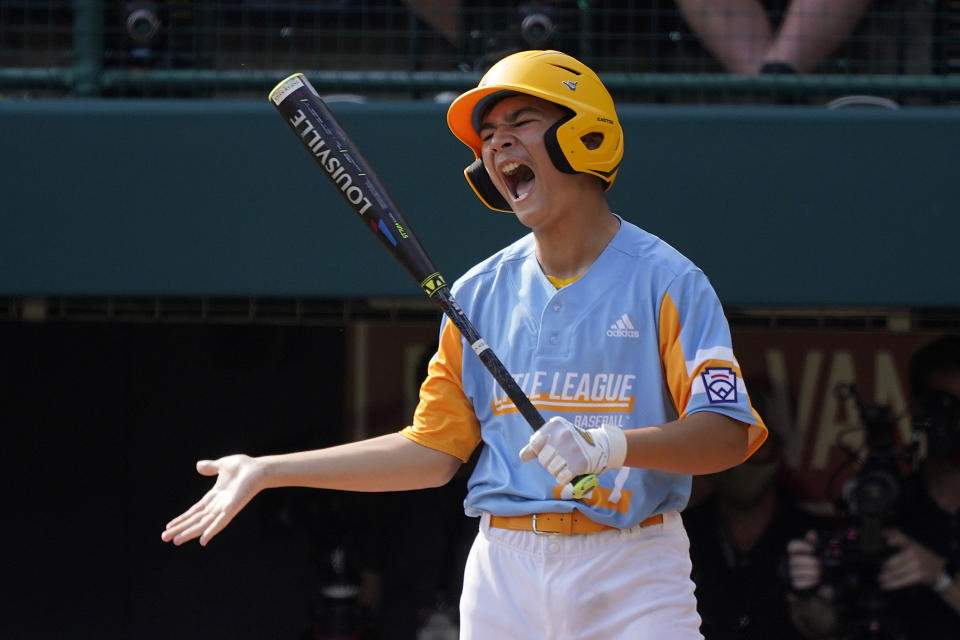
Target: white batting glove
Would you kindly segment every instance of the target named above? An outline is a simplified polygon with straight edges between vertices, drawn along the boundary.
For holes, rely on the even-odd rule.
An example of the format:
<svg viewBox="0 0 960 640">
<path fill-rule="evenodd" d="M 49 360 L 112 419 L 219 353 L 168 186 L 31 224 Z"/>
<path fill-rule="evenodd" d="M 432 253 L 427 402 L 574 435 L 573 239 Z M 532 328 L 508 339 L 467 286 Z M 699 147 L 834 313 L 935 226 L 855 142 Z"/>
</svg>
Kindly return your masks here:
<svg viewBox="0 0 960 640">
<path fill-rule="evenodd" d="M 584 430 L 576 427 L 569 421 L 561 417 L 552 418 L 531 436 L 528 444 L 520 450 L 520 459 L 526 462 L 537 458 L 543 467 L 552 474 L 560 486 L 569 483 L 573 478 L 586 474 L 598 474 L 605 470 L 623 467 L 627 450 L 626 438 L 621 429 L 614 425 L 604 424 L 599 428 Z"/>
</svg>

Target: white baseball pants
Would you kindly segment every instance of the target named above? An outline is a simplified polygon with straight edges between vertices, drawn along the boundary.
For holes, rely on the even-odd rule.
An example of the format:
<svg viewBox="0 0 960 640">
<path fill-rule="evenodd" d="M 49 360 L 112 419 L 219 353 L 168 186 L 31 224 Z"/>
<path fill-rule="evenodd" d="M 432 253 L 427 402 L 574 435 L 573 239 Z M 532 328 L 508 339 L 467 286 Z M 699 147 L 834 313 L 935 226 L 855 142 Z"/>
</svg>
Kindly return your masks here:
<svg viewBox="0 0 960 640">
<path fill-rule="evenodd" d="M 490 527 L 488 515 L 481 517 L 480 530 L 467 559 L 460 605 L 460 640 L 702 640 L 691 573 L 689 542 L 678 512 L 665 513 L 663 523 L 621 531 L 607 531 L 583 535 L 553 536 Z"/>
</svg>

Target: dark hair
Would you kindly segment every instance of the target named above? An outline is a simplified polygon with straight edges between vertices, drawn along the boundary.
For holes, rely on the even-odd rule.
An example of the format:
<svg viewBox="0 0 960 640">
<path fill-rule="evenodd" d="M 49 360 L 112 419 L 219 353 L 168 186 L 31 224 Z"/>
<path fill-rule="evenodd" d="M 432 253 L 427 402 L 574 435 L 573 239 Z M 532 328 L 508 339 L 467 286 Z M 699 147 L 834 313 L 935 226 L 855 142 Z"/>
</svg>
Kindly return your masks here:
<svg viewBox="0 0 960 640">
<path fill-rule="evenodd" d="M 909 366 L 909 385 L 912 396 L 915 400 L 923 397 L 929 390 L 929 382 L 932 374 L 947 371 L 960 370 L 960 335 L 947 334 L 929 342 L 919 349 L 911 356 Z"/>
</svg>

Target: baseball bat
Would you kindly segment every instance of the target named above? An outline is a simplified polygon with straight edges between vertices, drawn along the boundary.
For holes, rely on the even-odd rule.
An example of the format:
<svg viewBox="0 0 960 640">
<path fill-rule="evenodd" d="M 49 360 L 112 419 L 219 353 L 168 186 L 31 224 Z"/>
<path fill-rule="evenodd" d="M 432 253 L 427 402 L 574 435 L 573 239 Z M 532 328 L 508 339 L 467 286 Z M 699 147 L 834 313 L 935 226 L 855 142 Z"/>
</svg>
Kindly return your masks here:
<svg viewBox="0 0 960 640">
<path fill-rule="evenodd" d="M 428 297 L 436 301 L 534 431 L 544 424 L 545 420 L 474 326 L 451 294 L 448 284 L 435 266 L 407 220 L 371 167 L 303 73 L 296 73 L 279 82 L 269 94 L 269 98 L 299 140 L 354 211 L 421 288 Z M 572 482 L 574 498 L 584 497 L 597 483 L 596 475 L 590 474 L 576 477 Z"/>
</svg>

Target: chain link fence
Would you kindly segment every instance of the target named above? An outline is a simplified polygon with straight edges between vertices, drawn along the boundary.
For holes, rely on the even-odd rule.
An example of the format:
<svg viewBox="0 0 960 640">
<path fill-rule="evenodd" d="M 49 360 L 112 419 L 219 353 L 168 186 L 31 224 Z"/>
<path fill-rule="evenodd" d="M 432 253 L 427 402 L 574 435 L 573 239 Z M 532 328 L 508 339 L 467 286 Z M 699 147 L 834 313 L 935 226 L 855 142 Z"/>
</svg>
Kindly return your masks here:
<svg viewBox="0 0 960 640">
<path fill-rule="evenodd" d="M 697 0 L 516 2 L 419 0 L 236 0 L 206 1 L 0 0 L 0 90 L 5 96 L 258 97 L 291 71 L 304 71 L 322 91 L 353 94 L 359 99 L 394 98 L 443 99 L 475 84 L 483 71 L 504 54 L 528 48 L 555 48 L 576 55 L 595 68 L 620 101 L 695 103 L 824 103 L 845 96 L 867 94 L 900 104 L 954 104 L 960 97 L 960 0 L 820 0 L 816 11 L 804 8 L 804 0 Z"/>
</svg>

